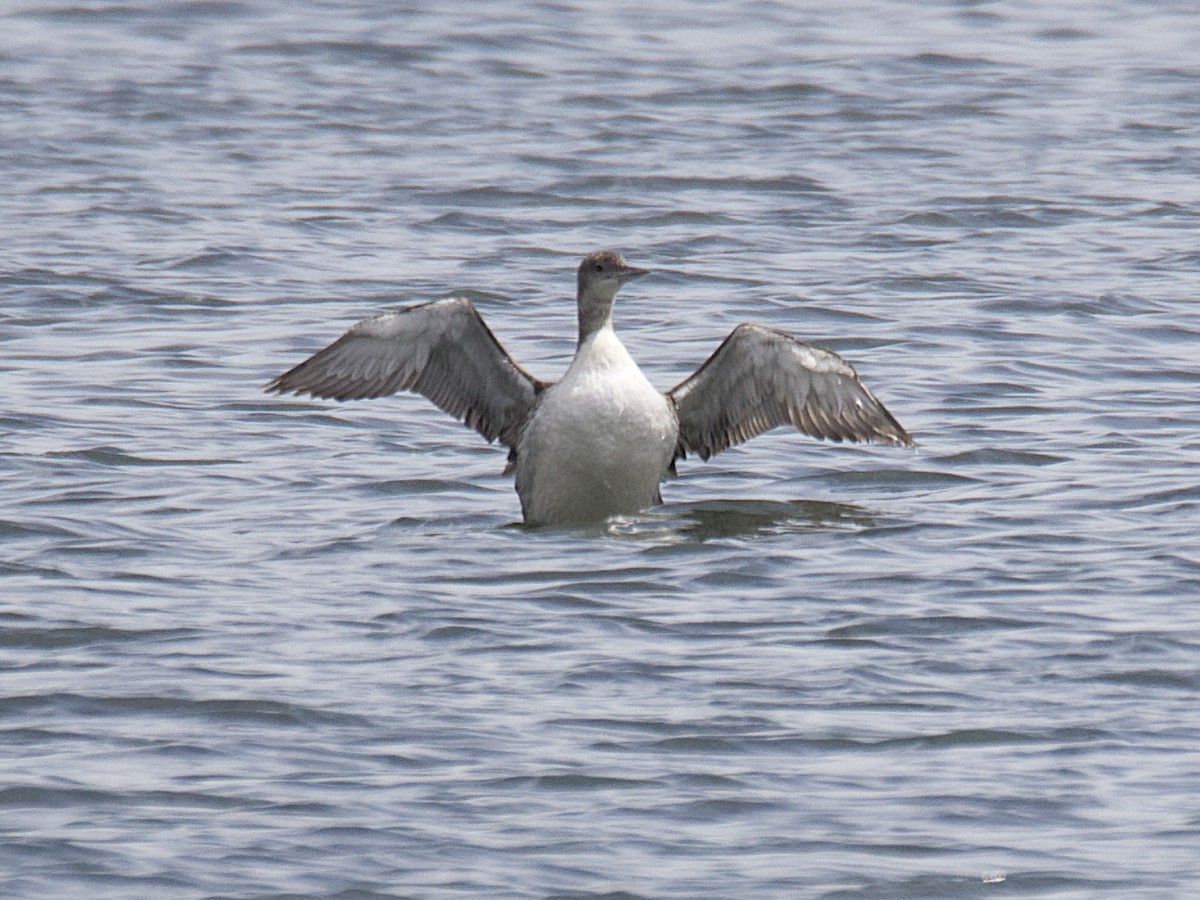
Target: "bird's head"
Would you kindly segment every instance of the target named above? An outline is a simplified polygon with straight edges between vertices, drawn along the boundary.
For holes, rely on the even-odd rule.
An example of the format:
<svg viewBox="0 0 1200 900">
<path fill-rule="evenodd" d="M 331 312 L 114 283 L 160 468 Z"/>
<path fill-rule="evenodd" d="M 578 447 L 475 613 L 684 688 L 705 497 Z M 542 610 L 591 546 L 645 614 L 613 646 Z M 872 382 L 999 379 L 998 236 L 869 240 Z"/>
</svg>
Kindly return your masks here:
<svg viewBox="0 0 1200 900">
<path fill-rule="evenodd" d="M 592 253 L 585 257 L 578 269 L 577 278 L 578 295 L 581 298 L 588 294 L 611 303 L 620 286 L 628 281 L 646 274 L 649 270 L 629 266 L 621 255 L 611 250 L 605 250 Z"/>
</svg>

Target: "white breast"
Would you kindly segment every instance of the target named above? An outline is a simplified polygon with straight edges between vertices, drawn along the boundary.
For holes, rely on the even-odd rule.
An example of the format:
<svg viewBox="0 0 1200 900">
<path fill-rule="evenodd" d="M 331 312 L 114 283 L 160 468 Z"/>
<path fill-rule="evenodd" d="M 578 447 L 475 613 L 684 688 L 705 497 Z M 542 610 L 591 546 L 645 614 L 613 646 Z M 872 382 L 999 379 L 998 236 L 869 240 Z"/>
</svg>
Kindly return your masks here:
<svg viewBox="0 0 1200 900">
<path fill-rule="evenodd" d="M 638 512 L 660 501 L 659 485 L 674 455 L 678 432 L 676 417 L 667 399 L 649 383 L 610 328 L 602 328 L 585 341 L 562 380 L 547 390 L 526 427 L 518 447 L 516 485 L 527 521 L 544 524 L 567 524 L 600 520 L 609 515 Z"/>
</svg>

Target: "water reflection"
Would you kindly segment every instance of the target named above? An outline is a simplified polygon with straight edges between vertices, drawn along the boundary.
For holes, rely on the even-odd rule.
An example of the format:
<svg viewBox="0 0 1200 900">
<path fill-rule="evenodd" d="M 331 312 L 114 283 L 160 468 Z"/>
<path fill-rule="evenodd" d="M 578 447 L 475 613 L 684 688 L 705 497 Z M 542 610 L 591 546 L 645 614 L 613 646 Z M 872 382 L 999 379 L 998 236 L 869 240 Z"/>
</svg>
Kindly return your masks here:
<svg viewBox="0 0 1200 900">
<path fill-rule="evenodd" d="M 721 538 L 870 528 L 878 524 L 876 515 L 861 506 L 825 500 L 774 500 L 748 499 L 709 500 L 688 504 L 671 504 L 636 516 L 616 517 L 605 524 L 603 531 L 611 535 L 640 537 L 673 538 L 680 542 L 701 542 Z"/>
</svg>

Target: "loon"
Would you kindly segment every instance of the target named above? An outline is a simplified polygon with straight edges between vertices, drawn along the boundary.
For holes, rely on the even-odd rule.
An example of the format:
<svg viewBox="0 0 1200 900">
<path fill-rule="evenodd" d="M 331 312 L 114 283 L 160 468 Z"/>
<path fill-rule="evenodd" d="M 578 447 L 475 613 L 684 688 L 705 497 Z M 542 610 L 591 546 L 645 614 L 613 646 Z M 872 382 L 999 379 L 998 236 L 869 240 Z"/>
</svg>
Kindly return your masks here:
<svg viewBox="0 0 1200 900">
<path fill-rule="evenodd" d="M 506 474 L 512 473 L 527 524 L 573 526 L 597 523 L 613 515 L 632 514 L 661 503 L 660 482 L 675 471 L 675 461 L 692 452 L 703 459 L 785 423 L 818 438 L 913 445 L 910 435 L 864 385 L 850 364 L 833 352 L 804 343 L 784 332 L 754 324 L 739 324 L 703 365 L 671 390 L 662 393 L 648 381 L 613 330 L 613 305 L 619 287 L 649 272 L 629 265 L 618 253 L 608 250 L 588 254 L 577 271 L 578 340 L 574 358 L 559 382 L 536 379 L 508 355 L 468 298 L 452 297 L 376 315 L 359 322 L 329 346 L 270 382 L 265 390 L 340 400 L 382 397 L 403 390 L 415 391 L 481 434 L 510 448 Z"/>
</svg>

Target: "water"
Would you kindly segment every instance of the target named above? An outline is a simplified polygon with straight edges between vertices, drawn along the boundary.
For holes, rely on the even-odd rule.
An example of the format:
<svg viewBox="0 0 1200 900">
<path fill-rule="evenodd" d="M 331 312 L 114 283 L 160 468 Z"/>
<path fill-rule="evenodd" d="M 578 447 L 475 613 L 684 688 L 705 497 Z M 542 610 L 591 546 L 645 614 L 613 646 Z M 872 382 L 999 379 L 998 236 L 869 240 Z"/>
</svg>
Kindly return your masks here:
<svg viewBox="0 0 1200 900">
<path fill-rule="evenodd" d="M 0 872 L 10 896 L 61 897 L 1181 897 L 1200 877 L 1197 472 L 1198 119 L 1200 22 L 1188 3 L 1020 3 L 474 4 L 176 2 L 7 3 L 0 21 L 0 281 L 0 479 Z M 619 298 L 620 332 L 651 378 L 665 389 L 693 370 L 738 321 L 762 321 L 842 352 L 921 444 L 917 450 L 826 445 L 783 430 L 679 471 L 662 508 L 594 533 L 525 529 L 498 450 L 413 396 L 345 405 L 262 395 L 263 383 L 379 308 L 467 291 L 512 354 L 542 378 L 560 374 L 573 345 L 572 272 L 581 253 L 606 246 L 655 271 Z"/>
</svg>

